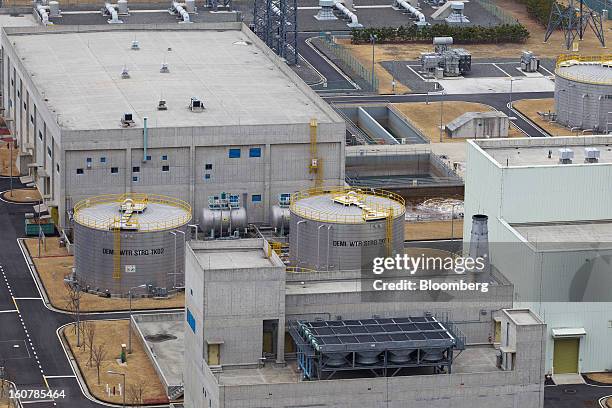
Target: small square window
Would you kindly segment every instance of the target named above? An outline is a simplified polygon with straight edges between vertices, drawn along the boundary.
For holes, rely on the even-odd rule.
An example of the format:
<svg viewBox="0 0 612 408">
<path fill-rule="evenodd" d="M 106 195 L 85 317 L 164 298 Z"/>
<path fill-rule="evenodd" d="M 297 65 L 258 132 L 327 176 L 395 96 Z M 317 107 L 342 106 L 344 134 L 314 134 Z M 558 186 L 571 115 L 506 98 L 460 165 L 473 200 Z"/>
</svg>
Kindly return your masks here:
<svg viewBox="0 0 612 408">
<path fill-rule="evenodd" d="M 170 168 L 168 165 L 164 165 L 163 167 L 162 165 L 162 171 L 165 172 L 169 172 Z"/>
<path fill-rule="evenodd" d="M 111 174 L 118 174 L 118 167 L 111 167 Z"/>
<path fill-rule="evenodd" d="M 193 295 L 193 291 L 194 290 L 190 289 L 190 295 Z"/>
<path fill-rule="evenodd" d="M 212 170 L 213 165 L 211 163 L 207 163 L 206 165 L 205 163 L 205 170 Z"/>
<path fill-rule="evenodd" d="M 92 162 L 92 158 L 86 158 L 86 162 L 87 164 L 91 164 Z"/>
<path fill-rule="evenodd" d="M 249 157 L 253 157 L 257 158 L 261 157 L 261 148 L 257 147 L 259 148 L 250 148 L 249 151 Z"/>
<path fill-rule="evenodd" d="M 140 168 L 139 166 L 135 166 L 132 168 L 132 172 L 134 173 L 138 173 L 140 172 Z"/>
<path fill-rule="evenodd" d="M 162 161 L 166 161 L 168 160 L 168 156 L 166 155 L 162 155 L 161 158 Z"/>
<path fill-rule="evenodd" d="M 252 202 L 261 202 L 262 200 L 262 196 L 259 194 L 253 194 L 252 197 Z"/>
<path fill-rule="evenodd" d="M 230 148 L 229 151 L 229 158 L 240 158 L 240 149 L 238 148 Z"/>
<path fill-rule="evenodd" d="M 84 173 L 84 172 L 83 168 L 77 168 L 76 170 L 76 174 L 79 175 L 85 174 Z"/>
<path fill-rule="evenodd" d="M 133 182 L 137 182 L 139 181 L 139 177 L 137 176 L 133 176 L 132 179 Z"/>
<path fill-rule="evenodd" d="M 100 162 L 102 163 L 106 163 L 106 157 L 100 157 Z"/>
<path fill-rule="evenodd" d="M 207 173 L 204 175 L 204 179 L 207 180 L 211 179 L 211 174 Z"/>
<path fill-rule="evenodd" d="M 147 155 L 145 158 L 146 161 L 151 161 L 151 155 Z"/>
</svg>

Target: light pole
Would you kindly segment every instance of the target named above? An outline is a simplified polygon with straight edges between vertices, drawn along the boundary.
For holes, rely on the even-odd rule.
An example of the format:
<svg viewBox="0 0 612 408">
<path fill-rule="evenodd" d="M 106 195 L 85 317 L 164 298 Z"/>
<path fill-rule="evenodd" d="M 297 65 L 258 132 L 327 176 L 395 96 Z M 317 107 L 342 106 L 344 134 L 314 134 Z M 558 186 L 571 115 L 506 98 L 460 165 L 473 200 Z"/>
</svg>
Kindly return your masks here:
<svg viewBox="0 0 612 408">
<path fill-rule="evenodd" d="M 138 286 L 130 288 L 128 292 L 129 302 L 129 323 L 128 344 L 128 354 L 132 353 L 132 344 L 131 340 L 132 334 L 132 290 L 135 289 L 142 288 L 146 288 L 147 284 L 143 284 Z"/>
<path fill-rule="evenodd" d="M 513 82 L 522 80 L 523 79 L 519 78 L 510 77 L 510 98 L 509 109 L 512 110 L 513 108 Z"/>
<path fill-rule="evenodd" d="M 375 79 L 374 75 L 375 69 L 375 42 L 377 38 L 376 35 L 370 35 L 370 41 L 372 45 L 372 62 L 371 81 L 372 91 L 375 91 Z"/>
<path fill-rule="evenodd" d="M 123 402 L 122 406 L 125 407 L 126 405 L 126 388 L 125 390 L 126 384 L 126 374 L 124 373 L 117 372 L 110 370 L 108 370 L 107 373 L 115 375 L 121 375 L 123 378 L 123 388 L 122 390 Z"/>
</svg>

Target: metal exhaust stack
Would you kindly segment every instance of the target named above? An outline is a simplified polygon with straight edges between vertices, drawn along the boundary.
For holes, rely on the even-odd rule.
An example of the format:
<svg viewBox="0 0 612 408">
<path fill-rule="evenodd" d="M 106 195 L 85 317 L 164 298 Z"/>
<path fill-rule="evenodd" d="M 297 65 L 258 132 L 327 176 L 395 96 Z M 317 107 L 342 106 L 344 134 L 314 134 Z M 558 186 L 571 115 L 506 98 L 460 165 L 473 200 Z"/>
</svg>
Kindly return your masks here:
<svg viewBox="0 0 612 408">
<path fill-rule="evenodd" d="M 475 275 L 473 276 L 483 278 L 490 273 L 489 245 L 488 234 L 488 216 L 483 214 L 476 214 L 472 216 L 472 227 L 470 239 L 469 257 L 473 259 L 481 258 L 485 259 L 485 267 L 481 270 L 472 270 Z"/>
</svg>

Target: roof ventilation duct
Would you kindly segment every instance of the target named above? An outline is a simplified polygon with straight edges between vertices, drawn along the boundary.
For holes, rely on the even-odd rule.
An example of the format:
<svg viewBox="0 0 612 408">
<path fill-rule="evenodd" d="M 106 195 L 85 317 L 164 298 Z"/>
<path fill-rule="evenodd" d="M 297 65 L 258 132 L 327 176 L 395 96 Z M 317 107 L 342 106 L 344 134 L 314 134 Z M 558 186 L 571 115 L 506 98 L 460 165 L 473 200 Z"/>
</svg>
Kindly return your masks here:
<svg viewBox="0 0 612 408">
<path fill-rule="evenodd" d="M 118 14 L 121 15 L 128 15 L 129 13 L 128 5 L 128 1 L 126 0 L 118 0 L 117 3 Z"/>
<path fill-rule="evenodd" d="M 105 3 L 105 5 L 103 9 L 102 10 L 103 15 L 112 17 L 106 21 L 110 24 L 119 24 L 124 22 L 121 20 L 119 20 L 117 11 L 113 5 L 109 3 Z"/>
<path fill-rule="evenodd" d="M 49 18 L 54 18 L 61 17 L 61 11 L 59 8 L 59 2 L 57 1 L 49 1 L 48 5 L 49 7 Z"/>
<path fill-rule="evenodd" d="M 470 271 L 480 276 L 485 279 L 490 271 L 489 249 L 488 232 L 488 216 L 483 214 L 476 214 L 472 216 L 472 227 L 469 245 L 469 257 L 474 260 L 481 258 L 484 263 L 484 267 L 480 270 L 475 269 Z"/>
<path fill-rule="evenodd" d="M 139 42 L 137 40 L 133 40 L 131 44 L 131 49 L 134 50 L 140 50 Z"/>
<path fill-rule="evenodd" d="M 45 25 L 52 25 L 53 23 L 49 21 L 49 18 L 48 7 L 41 4 L 37 4 L 36 6 L 36 10 L 42 24 Z"/>
<path fill-rule="evenodd" d="M 161 64 L 160 73 L 167 73 L 171 72 L 169 70 L 168 64 L 165 62 L 164 62 Z"/>
<path fill-rule="evenodd" d="M 416 23 L 417 26 L 424 26 L 428 24 L 426 21 L 425 15 L 420 11 L 418 10 L 406 0 L 395 0 L 393 6 L 398 9 L 405 9 L 411 16 L 417 20 Z"/>
<path fill-rule="evenodd" d="M 588 147 L 584 149 L 585 157 L 585 163 L 595 163 L 599 162 L 600 154 L 600 150 L 596 148 L 592 147 Z"/>
<path fill-rule="evenodd" d="M 130 78 L 129 72 L 127 66 L 124 65 L 121 73 L 121 77 L 122 79 L 126 79 Z"/>
<path fill-rule="evenodd" d="M 189 14 L 185 9 L 183 6 L 184 4 L 179 3 L 175 1 L 173 1 L 170 10 L 169 9 L 170 14 L 177 15 L 179 15 L 181 19 L 183 20 L 178 23 L 191 23 Z"/>
<path fill-rule="evenodd" d="M 558 150 L 559 154 L 559 163 L 562 164 L 571 164 L 574 157 L 574 153 L 572 149 L 566 148 L 562 148 Z"/>
<path fill-rule="evenodd" d="M 350 20 L 351 21 L 347 25 L 352 28 L 359 28 L 363 27 L 363 25 L 359 23 L 357 16 L 353 13 L 346 7 L 344 5 L 341 1 L 336 1 L 335 4 L 335 8 L 336 8 L 343 13 L 346 18 Z"/>
</svg>

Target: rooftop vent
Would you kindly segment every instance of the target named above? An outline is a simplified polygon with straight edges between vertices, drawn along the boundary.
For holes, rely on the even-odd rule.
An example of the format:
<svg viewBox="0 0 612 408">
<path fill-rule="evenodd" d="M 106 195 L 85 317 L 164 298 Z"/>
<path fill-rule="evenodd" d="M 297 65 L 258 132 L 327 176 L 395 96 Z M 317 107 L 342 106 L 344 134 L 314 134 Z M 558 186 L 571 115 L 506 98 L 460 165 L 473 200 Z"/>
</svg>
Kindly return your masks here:
<svg viewBox="0 0 612 408">
<path fill-rule="evenodd" d="M 566 148 L 562 148 L 558 150 L 559 152 L 559 163 L 562 164 L 571 164 L 574 157 L 574 153 L 572 149 Z"/>
<path fill-rule="evenodd" d="M 61 11 L 59 8 L 59 3 L 56 1 L 50 1 L 48 2 L 49 8 L 49 16 L 50 18 L 54 18 L 61 17 Z"/>
<path fill-rule="evenodd" d="M 118 0 L 117 2 L 118 14 L 121 15 L 128 15 L 129 13 L 128 5 L 128 1 L 126 0 Z"/>
<path fill-rule="evenodd" d="M 584 149 L 585 157 L 585 163 L 595 163 L 599 162 L 600 156 L 600 150 L 596 148 L 592 147 L 588 147 Z"/>
<path fill-rule="evenodd" d="M 167 110 L 167 108 L 166 101 L 164 99 L 160 99 L 158 103 L 157 110 Z"/>
<path fill-rule="evenodd" d="M 133 40 L 131 44 L 131 49 L 134 50 L 140 50 L 139 41 L 137 40 Z"/>
<path fill-rule="evenodd" d="M 204 110 L 205 109 L 203 103 L 198 98 L 194 97 L 193 96 L 190 100 L 189 109 L 193 112 L 200 112 Z"/>
<path fill-rule="evenodd" d="M 170 73 L 169 68 L 167 63 L 164 62 L 161 64 L 160 73 Z"/>
<path fill-rule="evenodd" d="M 133 115 L 132 113 L 125 113 L 122 115 L 121 122 L 122 126 L 126 127 L 130 126 L 134 124 Z"/>
<path fill-rule="evenodd" d="M 129 72 L 126 66 L 124 66 L 121 73 L 121 77 L 122 79 L 126 79 L 130 78 Z"/>
</svg>

